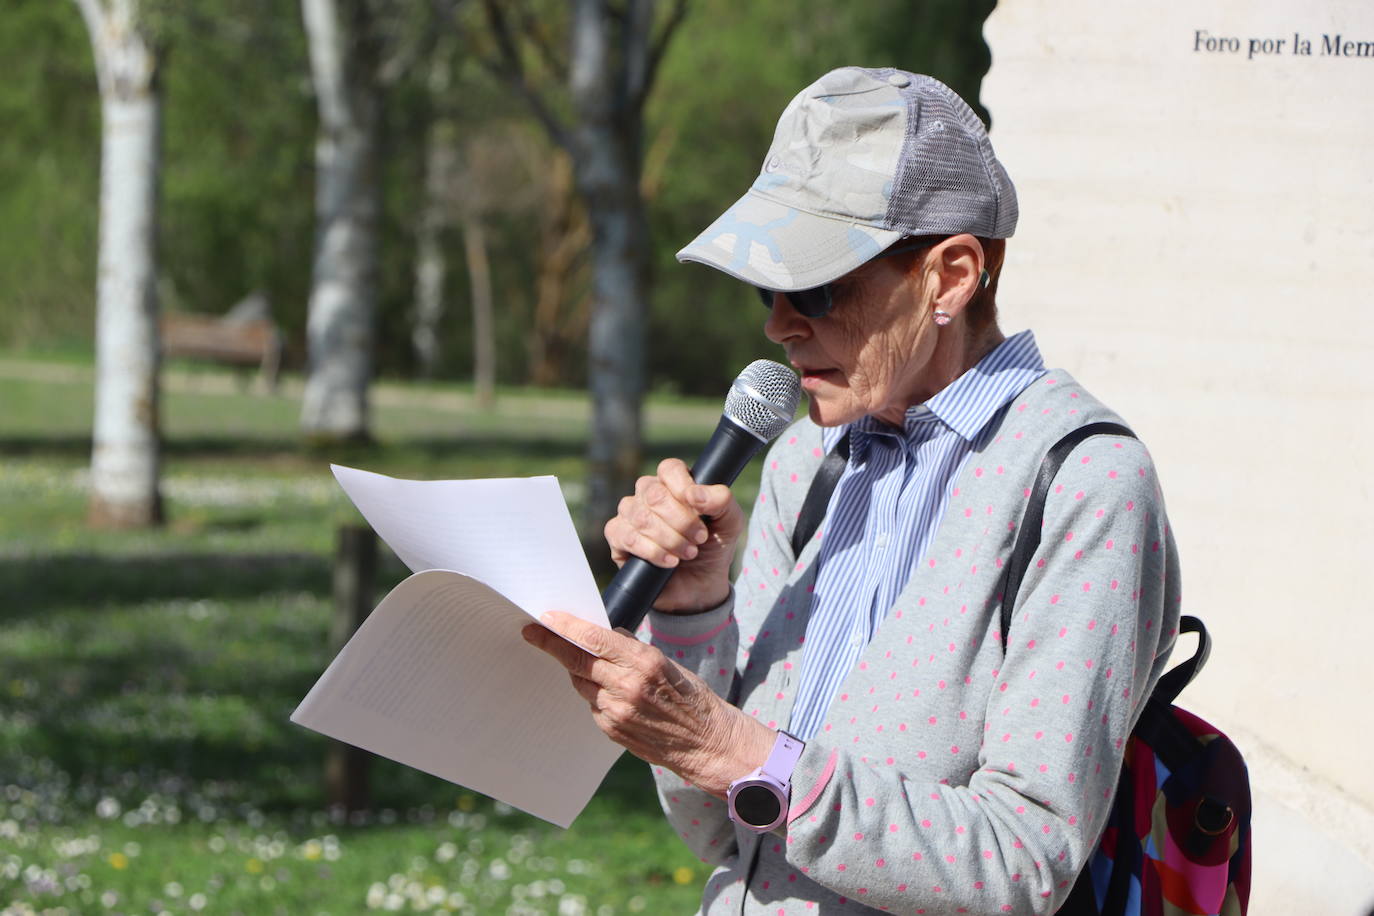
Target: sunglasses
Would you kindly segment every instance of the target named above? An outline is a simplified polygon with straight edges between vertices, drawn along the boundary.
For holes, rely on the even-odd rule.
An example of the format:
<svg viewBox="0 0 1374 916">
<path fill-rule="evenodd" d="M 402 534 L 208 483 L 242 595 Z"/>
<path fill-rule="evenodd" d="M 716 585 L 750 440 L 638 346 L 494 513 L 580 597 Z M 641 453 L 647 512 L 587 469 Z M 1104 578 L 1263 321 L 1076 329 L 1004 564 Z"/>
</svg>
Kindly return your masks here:
<svg viewBox="0 0 1374 916">
<path fill-rule="evenodd" d="M 804 317 L 811 318 L 820 318 L 828 314 L 833 308 L 833 297 L 830 283 L 817 287 L 796 291 L 790 291 L 783 293 L 794 310 Z M 902 253 L 929 247 L 940 241 L 941 237 L 909 239 L 895 243 L 870 260 L 876 260 Z M 754 287 L 764 306 L 771 309 L 776 292 L 762 287 Z"/>
</svg>

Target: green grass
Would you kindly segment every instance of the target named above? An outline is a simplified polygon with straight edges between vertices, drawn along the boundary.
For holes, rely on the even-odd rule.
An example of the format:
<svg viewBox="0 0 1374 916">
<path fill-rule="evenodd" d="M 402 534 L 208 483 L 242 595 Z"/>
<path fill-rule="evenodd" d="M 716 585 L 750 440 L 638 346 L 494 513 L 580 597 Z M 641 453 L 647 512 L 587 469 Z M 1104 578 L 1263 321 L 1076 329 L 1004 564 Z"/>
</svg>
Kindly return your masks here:
<svg viewBox="0 0 1374 916">
<path fill-rule="evenodd" d="M 321 774 L 327 741 L 288 722 L 288 715 L 327 663 L 332 547 L 337 525 L 359 520 L 327 472 L 331 460 L 400 476 L 461 478 L 556 473 L 575 500 L 584 471 L 585 401 L 570 393 L 505 394 L 492 412 L 472 410 L 461 387 L 383 385 L 375 409 L 376 444 L 323 451 L 306 448 L 297 435 L 298 404 L 291 392 L 259 396 L 222 373 L 175 373 L 164 396 L 166 527 L 114 534 L 84 526 L 91 401 L 89 365 L 0 357 L 0 645 L 0 913 L 363 913 L 375 911 L 536 914 L 693 912 L 707 869 L 690 855 L 659 816 L 645 765 L 626 755 L 572 829 L 564 831 L 414 770 L 380 759 L 371 762 L 372 813 L 349 818 L 327 808 Z M 688 454 L 705 440 L 720 405 L 678 401 L 650 406 L 648 467 L 660 454 Z M 377 584 L 388 589 L 405 571 L 386 553 Z"/>
</svg>

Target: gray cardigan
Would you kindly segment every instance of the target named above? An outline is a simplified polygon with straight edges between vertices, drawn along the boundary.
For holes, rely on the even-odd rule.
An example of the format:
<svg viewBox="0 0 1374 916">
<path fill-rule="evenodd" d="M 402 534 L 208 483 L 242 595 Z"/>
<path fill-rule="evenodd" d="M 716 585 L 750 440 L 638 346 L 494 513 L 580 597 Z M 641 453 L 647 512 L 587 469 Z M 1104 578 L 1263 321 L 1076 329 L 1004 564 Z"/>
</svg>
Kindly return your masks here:
<svg viewBox="0 0 1374 916">
<path fill-rule="evenodd" d="M 662 768 L 654 768 L 661 801 L 671 824 L 702 860 L 718 865 L 703 891 L 704 914 L 903 913 L 1051 913 L 1062 903 L 1103 829 L 1126 738 L 1164 666 L 1177 631 L 1180 597 L 1177 559 L 1151 457 L 1135 439 L 1097 436 L 1079 445 L 1064 464 L 1046 501 L 1042 540 L 1017 596 L 1006 652 L 1000 638 L 998 585 L 1035 474 L 1045 451 L 1067 431 L 1091 421 L 1121 421 L 1062 370 L 1052 370 L 1024 390 L 987 426 L 953 483 L 947 510 L 926 555 L 835 698 L 820 732 L 808 742 L 794 774 L 787 826 L 760 838 L 729 823 L 723 803 Z M 732 600 L 712 611 L 691 616 L 649 615 L 649 639 L 748 714 L 775 728 L 786 728 L 796 688 L 822 527 L 796 558 L 789 536 L 821 456 L 819 427 L 804 419 L 782 434 L 768 455 Z"/>
</svg>

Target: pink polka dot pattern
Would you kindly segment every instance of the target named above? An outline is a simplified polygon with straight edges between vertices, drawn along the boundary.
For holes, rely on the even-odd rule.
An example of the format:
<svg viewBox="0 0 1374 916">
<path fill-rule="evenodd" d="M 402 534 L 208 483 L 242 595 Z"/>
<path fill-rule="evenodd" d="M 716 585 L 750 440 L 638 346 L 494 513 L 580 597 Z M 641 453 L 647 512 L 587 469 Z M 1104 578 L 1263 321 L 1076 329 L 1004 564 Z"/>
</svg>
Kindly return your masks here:
<svg viewBox="0 0 1374 916">
<path fill-rule="evenodd" d="M 1114 417 L 1065 373 L 1055 370 L 1020 394 L 953 483 L 948 511 L 924 560 L 837 695 L 822 729 L 810 740 L 794 775 L 793 804 L 784 838 L 761 849 L 750 894 L 741 886 L 746 869 L 721 803 L 668 771 L 654 773 L 669 821 L 698 856 L 719 866 L 704 890 L 703 913 L 749 913 L 1039 913 L 1060 903 L 1072 883 L 1071 865 L 1096 838 L 1124 738 L 1136 713 L 1133 698 L 1146 696 L 1176 630 L 1179 602 L 1177 561 L 1154 468 L 1142 443 L 1105 437 L 1089 439 L 1066 462 L 1046 504 L 1042 543 L 1015 603 L 1011 636 L 1004 650 L 997 624 L 1001 572 L 1025 504 L 1025 493 L 1044 448 L 1074 425 Z M 684 619 L 652 614 L 654 640 L 724 694 L 764 722 L 786 727 L 804 659 L 806 613 L 815 583 L 816 540 L 794 558 L 787 540 L 817 463 L 818 429 L 802 420 L 771 447 L 732 604 Z M 729 621 L 706 641 L 693 641 Z"/>
</svg>

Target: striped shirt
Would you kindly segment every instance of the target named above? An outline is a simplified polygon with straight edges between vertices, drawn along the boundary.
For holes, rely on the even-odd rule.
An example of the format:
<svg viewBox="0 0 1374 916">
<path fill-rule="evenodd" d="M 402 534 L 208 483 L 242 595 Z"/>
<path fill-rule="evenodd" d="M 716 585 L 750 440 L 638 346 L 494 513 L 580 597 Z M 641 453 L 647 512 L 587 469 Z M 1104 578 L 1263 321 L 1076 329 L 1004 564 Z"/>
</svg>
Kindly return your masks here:
<svg viewBox="0 0 1374 916">
<path fill-rule="evenodd" d="M 823 431 L 823 445 L 830 452 L 846 433 L 850 439 L 850 458 L 832 496 L 826 514 L 817 576 L 805 638 L 805 654 L 788 732 L 804 740 L 813 736 L 823 723 L 836 690 L 862 653 L 927 550 L 949 502 L 951 485 L 975 446 L 978 436 L 1012 398 L 1046 371 L 1031 331 L 1024 331 L 1004 340 L 975 366 L 923 404 L 908 409 L 901 429 L 869 417 Z"/>
</svg>

